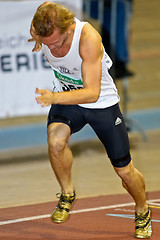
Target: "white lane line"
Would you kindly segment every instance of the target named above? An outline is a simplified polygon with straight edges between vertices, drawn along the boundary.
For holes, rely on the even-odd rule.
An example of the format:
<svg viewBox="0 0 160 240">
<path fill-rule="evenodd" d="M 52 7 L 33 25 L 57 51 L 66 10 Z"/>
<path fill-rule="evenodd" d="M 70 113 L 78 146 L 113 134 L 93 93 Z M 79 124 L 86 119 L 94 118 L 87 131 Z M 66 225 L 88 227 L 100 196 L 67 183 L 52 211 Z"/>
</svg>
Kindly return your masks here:
<svg viewBox="0 0 160 240">
<path fill-rule="evenodd" d="M 2 225 L 6 225 L 10 224 L 23 222 L 28 221 L 37 220 L 38 219 L 47 218 L 51 216 L 50 214 L 45 214 L 47 215 L 42 215 L 29 217 L 16 219 L 3 221 L 0 222 L 0 227 Z"/>
<path fill-rule="evenodd" d="M 152 199 L 154 200 L 149 200 L 148 203 L 156 206 L 160 206 L 160 200 L 160 199 Z M 158 201 L 159 203 L 157 203 Z"/>
<path fill-rule="evenodd" d="M 110 209 L 118 207 L 130 206 L 134 205 L 134 202 L 129 202 L 131 203 L 119 204 L 115 205 L 105 206 L 94 208 L 83 209 L 79 210 L 71 211 L 70 214 L 80 213 L 87 212 L 96 211 Z"/>
<path fill-rule="evenodd" d="M 118 207 L 130 206 L 134 205 L 134 202 L 130 202 L 132 203 L 121 204 L 106 206 L 99 207 L 93 208 L 83 209 L 71 211 L 70 214 L 74 214 L 87 212 L 96 211 L 102 210 L 115 208 Z M 42 215 L 36 216 L 28 217 L 16 219 L 3 221 L 0 222 L 0 225 L 5 225 L 10 224 L 23 222 L 35 220 L 44 218 L 48 218 L 52 215 L 48 214 L 44 214 L 46 215 Z"/>
<path fill-rule="evenodd" d="M 88 212 L 103 210 L 116 208 L 119 207 L 133 206 L 136 203 L 132 202 L 129 202 L 131 203 L 120 204 L 105 206 L 98 207 L 94 208 L 90 208 L 77 210 L 71 211 L 70 214 L 74 214 Z M 0 221 L 0 226 L 10 224 L 23 222 L 36 220 L 39 219 L 48 218 L 52 215 L 48 214 L 44 214 L 46 215 L 42 215 L 36 216 L 28 217 L 16 219 L 3 221 Z M 149 200 L 148 203 L 150 203 L 159 202 L 160 200 L 160 199 L 152 199 L 154 200 Z"/>
<path fill-rule="evenodd" d="M 107 216 L 118 217 L 124 218 L 135 219 L 135 215 L 119 214 L 106 214 Z M 156 222 L 160 223 L 160 220 L 157 220 L 153 219 L 150 221 L 155 222 Z"/>
<path fill-rule="evenodd" d="M 148 200 L 149 203 L 156 202 L 160 202 L 160 199 L 151 199 L 153 200 Z"/>
</svg>

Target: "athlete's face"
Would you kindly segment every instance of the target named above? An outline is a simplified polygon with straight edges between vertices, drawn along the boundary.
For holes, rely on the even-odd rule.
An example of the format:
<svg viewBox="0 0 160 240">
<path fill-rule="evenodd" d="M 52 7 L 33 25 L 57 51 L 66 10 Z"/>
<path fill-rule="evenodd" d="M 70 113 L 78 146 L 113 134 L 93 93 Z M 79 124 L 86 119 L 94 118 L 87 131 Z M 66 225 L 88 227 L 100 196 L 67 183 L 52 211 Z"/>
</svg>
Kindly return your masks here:
<svg viewBox="0 0 160 240">
<path fill-rule="evenodd" d="M 39 39 L 40 37 L 40 42 L 44 44 L 45 45 L 47 45 L 50 50 L 56 50 L 60 49 L 65 41 L 67 34 L 66 32 L 62 33 L 60 33 L 59 29 L 55 29 L 55 30 L 51 36 L 47 37 L 41 37 L 40 35 Z"/>
</svg>

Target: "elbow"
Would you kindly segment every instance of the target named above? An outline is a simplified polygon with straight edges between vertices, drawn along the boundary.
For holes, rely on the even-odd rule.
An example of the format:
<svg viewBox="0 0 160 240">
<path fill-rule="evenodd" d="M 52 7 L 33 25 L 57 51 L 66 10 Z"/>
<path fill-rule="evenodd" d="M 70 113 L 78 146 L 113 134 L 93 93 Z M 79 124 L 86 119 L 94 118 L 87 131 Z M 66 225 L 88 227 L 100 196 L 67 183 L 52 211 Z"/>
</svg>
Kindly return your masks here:
<svg viewBox="0 0 160 240">
<path fill-rule="evenodd" d="M 91 100 L 91 104 L 92 103 L 98 102 L 97 101 L 99 98 L 100 92 L 95 92 L 95 90 L 92 94 Z"/>
<path fill-rule="evenodd" d="M 94 97 L 94 101 L 92 102 L 97 102 L 99 98 L 99 94 Z"/>
<path fill-rule="evenodd" d="M 89 88 L 85 87 L 84 89 L 85 93 L 85 100 L 86 102 L 84 103 L 93 103 L 97 102 L 98 98 L 99 100 L 100 93 L 100 89 L 98 88 L 93 87 L 95 88 Z"/>
</svg>

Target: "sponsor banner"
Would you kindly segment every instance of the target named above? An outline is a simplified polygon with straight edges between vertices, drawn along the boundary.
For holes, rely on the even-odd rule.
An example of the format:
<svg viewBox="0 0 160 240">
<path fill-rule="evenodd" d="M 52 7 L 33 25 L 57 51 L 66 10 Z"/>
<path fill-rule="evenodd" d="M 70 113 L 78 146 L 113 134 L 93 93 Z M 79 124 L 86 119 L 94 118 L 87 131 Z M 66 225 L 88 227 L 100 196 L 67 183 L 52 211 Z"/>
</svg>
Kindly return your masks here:
<svg viewBox="0 0 160 240">
<path fill-rule="evenodd" d="M 45 88 L 51 90 L 53 89 L 52 78 L 54 73 L 50 68 L 42 52 L 37 53 L 33 53 L 32 50 L 34 43 L 28 43 L 28 39 L 31 38 L 29 33 L 31 20 L 37 8 L 43 1 L 25 1 L 23 2 L 0 2 L 0 7 L 1 11 L 0 18 L 0 102 L 0 118 L 12 117 L 30 115 L 46 114 L 48 112 L 48 108 L 42 108 L 35 102 L 35 91 L 36 87 L 40 88 Z M 54 1 L 64 5 L 74 11 L 77 17 L 81 19 L 82 0 L 78 0 L 74 1 L 70 0 L 62 1 Z"/>
</svg>

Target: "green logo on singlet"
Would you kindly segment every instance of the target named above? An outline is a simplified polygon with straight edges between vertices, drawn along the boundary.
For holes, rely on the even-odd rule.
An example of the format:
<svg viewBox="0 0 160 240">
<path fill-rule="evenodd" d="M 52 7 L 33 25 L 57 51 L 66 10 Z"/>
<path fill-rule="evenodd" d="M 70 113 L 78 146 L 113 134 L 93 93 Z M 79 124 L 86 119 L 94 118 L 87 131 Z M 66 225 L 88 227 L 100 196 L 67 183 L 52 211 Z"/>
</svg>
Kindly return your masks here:
<svg viewBox="0 0 160 240">
<path fill-rule="evenodd" d="M 77 80 L 73 79 L 61 74 L 61 73 L 56 72 L 58 71 L 53 70 L 56 78 L 61 81 L 76 85 L 83 85 L 83 83 L 81 79 Z"/>
</svg>

